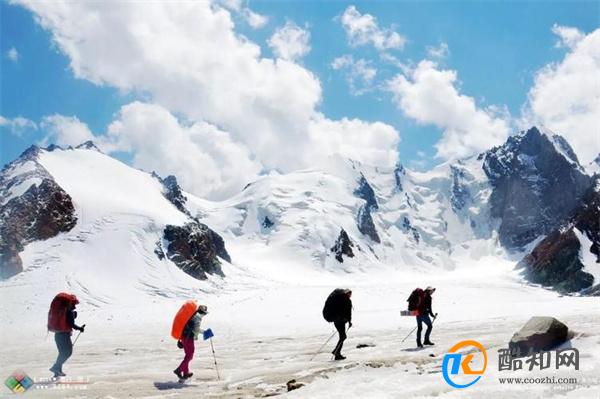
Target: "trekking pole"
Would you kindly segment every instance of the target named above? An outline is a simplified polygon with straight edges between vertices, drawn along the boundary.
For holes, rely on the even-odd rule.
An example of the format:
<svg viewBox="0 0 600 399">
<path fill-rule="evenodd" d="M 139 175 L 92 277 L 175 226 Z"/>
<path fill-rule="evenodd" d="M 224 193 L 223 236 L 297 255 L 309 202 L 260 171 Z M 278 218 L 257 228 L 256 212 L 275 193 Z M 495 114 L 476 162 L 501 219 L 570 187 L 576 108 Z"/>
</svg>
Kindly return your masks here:
<svg viewBox="0 0 600 399">
<path fill-rule="evenodd" d="M 216 357 L 213 344 L 212 337 L 210 339 L 210 343 L 213 356 L 215 367 L 217 375 L 218 381 L 220 381 L 220 376 L 217 363 Z"/>
<path fill-rule="evenodd" d="M 316 355 L 320 353 L 321 351 L 334 336 L 335 335 L 337 331 L 334 331 L 331 335 L 319 349 L 318 351 L 314 353 L 312 357 L 311 357 L 309 361 L 312 361 L 316 356 Z"/>
<path fill-rule="evenodd" d="M 82 332 L 83 331 L 79 331 L 79 333 L 78 334 L 73 342 L 72 346 L 74 346 Z M 84 328 L 85 328 L 86 325 L 85 324 L 81 327 Z"/>
<path fill-rule="evenodd" d="M 410 332 L 401 342 L 402 344 L 417 328 L 418 327 L 414 327 Z M 438 314 L 436 313 L 434 316 L 431 324 L 433 325 L 433 324 L 436 319 Z"/>
</svg>

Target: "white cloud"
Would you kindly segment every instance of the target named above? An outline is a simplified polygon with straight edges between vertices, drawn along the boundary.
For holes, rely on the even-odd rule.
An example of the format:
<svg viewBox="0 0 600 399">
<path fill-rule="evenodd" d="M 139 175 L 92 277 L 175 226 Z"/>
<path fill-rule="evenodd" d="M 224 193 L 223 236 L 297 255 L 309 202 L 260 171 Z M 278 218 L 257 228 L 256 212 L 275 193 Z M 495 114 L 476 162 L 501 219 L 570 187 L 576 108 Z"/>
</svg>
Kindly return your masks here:
<svg viewBox="0 0 600 399">
<path fill-rule="evenodd" d="M 264 27 L 268 22 L 269 17 L 254 12 L 248 8 L 245 8 L 242 13 L 245 20 L 252 28 L 257 29 Z"/>
<path fill-rule="evenodd" d="M 388 28 L 380 28 L 375 17 L 369 14 L 361 14 L 354 5 L 350 5 L 339 18 L 345 30 L 350 45 L 355 46 L 363 46 L 371 43 L 376 49 L 381 51 L 389 49 L 402 49 L 406 42 L 406 38 L 393 30 Z"/>
<path fill-rule="evenodd" d="M 447 44 L 448 43 L 442 42 L 436 47 L 432 46 L 427 46 L 426 50 L 427 52 L 428 57 L 435 59 L 441 59 L 446 58 L 449 54 L 449 48 Z"/>
<path fill-rule="evenodd" d="M 285 25 L 277 29 L 273 35 L 268 40 L 268 45 L 272 48 L 275 55 L 279 58 L 291 61 L 295 61 L 301 58 L 310 51 L 310 33 L 289 20 Z"/>
<path fill-rule="evenodd" d="M 439 70 L 436 63 L 428 60 L 422 60 L 408 77 L 399 74 L 388 83 L 389 90 L 393 93 L 395 102 L 405 115 L 423 124 L 432 124 L 443 130 L 442 138 L 436 145 L 438 157 L 449 159 L 469 156 L 488 149 L 492 146 L 500 144 L 508 137 L 510 130 L 509 119 L 504 110 L 496 107 L 478 108 L 473 98 L 459 93 L 456 87 L 457 75 L 456 71 L 450 70 Z"/>
<path fill-rule="evenodd" d="M 236 35 L 230 12 L 204 1 L 154 2 L 145 3 L 135 2 L 42 2 L 22 0 L 23 4 L 37 15 L 40 24 L 50 31 L 57 47 L 69 57 L 72 70 L 77 77 L 89 80 L 99 85 L 109 85 L 127 92 L 139 92 L 152 102 L 160 104 L 172 112 L 196 121 L 206 121 L 228 131 L 236 141 L 244 143 L 266 167 L 287 170 L 303 167 L 302 153 L 307 150 L 307 126 L 321 99 L 320 81 L 309 71 L 297 64 L 282 59 L 274 60 L 260 57 L 261 48 L 246 38 Z"/>
<path fill-rule="evenodd" d="M 158 105 L 135 102 L 122 107 L 115 120 L 109 126 L 106 139 L 112 151 L 123 151 L 132 153 L 134 166 L 150 171 L 154 170 L 162 176 L 174 174 L 185 189 L 197 195 L 214 199 L 223 199 L 237 193 L 260 172 L 262 165 L 251 158 L 251 154 L 245 146 L 233 141 L 229 134 L 206 122 L 182 123 L 167 110 Z"/>
<path fill-rule="evenodd" d="M 204 1 L 154 2 L 45 2 L 18 0 L 36 14 L 38 22 L 50 32 L 57 47 L 68 56 L 71 68 L 76 77 L 117 88 L 125 93 L 142 94 L 148 104 L 134 103 L 122 108 L 100 147 L 110 151 L 121 150 L 130 152 L 136 166 L 178 176 L 184 189 L 216 200 L 237 191 L 263 169 L 287 172 L 312 166 L 335 153 L 349 154 L 357 159 L 389 163 L 389 159 L 397 157 L 398 133 L 389 125 L 344 119 L 337 121 L 327 119 L 318 112 L 321 96 L 321 85 L 317 77 L 301 65 L 283 58 L 273 59 L 261 57 L 261 47 L 237 33 L 229 10 Z M 287 49 L 284 57 L 294 59 L 307 50 Z"/>
<path fill-rule="evenodd" d="M 552 29 L 561 39 L 570 50 L 560 62 L 547 65 L 535 73 L 533 85 L 528 94 L 528 100 L 523 109 L 523 119 L 521 123 L 525 125 L 541 124 L 566 138 L 572 146 L 583 164 L 591 162 L 600 151 L 600 28 L 580 38 L 578 34 L 572 34 L 574 28 L 555 27 Z"/>
<path fill-rule="evenodd" d="M 40 123 L 40 128 L 45 131 L 45 135 L 40 144 L 44 146 L 51 144 L 56 144 L 60 146 L 76 146 L 90 140 L 95 140 L 94 136 L 86 124 L 80 121 L 77 117 L 56 114 L 49 116 L 45 116 Z"/>
<path fill-rule="evenodd" d="M 6 53 L 6 57 L 13 62 L 18 62 L 20 55 L 16 48 L 15 47 L 11 47 Z"/>
<path fill-rule="evenodd" d="M 554 24 L 551 31 L 559 37 L 559 41 L 556 42 L 555 46 L 557 47 L 574 48 L 581 40 L 585 38 L 585 34 L 578 29 L 573 27 L 561 26 L 557 24 Z"/>
<path fill-rule="evenodd" d="M 398 161 L 397 147 L 400 141 L 399 133 L 390 125 L 380 122 L 368 122 L 357 119 L 330 120 L 321 115 L 313 120 L 310 127 L 311 140 L 314 147 L 312 155 L 316 164 L 332 154 L 338 154 L 344 157 L 353 159 L 369 165 L 383 167 L 393 167 Z"/>
<path fill-rule="evenodd" d="M 25 131 L 29 130 L 33 130 L 37 129 L 37 124 L 29 119 L 21 117 L 9 118 L 4 117 L 0 115 L 0 127 L 5 128 L 7 132 L 8 132 L 17 136 L 21 136 Z"/>
<path fill-rule="evenodd" d="M 352 55 L 344 55 L 334 59 L 331 64 L 331 67 L 335 70 L 340 70 L 344 72 L 350 91 L 351 95 L 361 95 L 370 90 L 374 79 L 377 73 L 377 70 L 370 61 L 363 59 L 355 60 Z"/>
</svg>

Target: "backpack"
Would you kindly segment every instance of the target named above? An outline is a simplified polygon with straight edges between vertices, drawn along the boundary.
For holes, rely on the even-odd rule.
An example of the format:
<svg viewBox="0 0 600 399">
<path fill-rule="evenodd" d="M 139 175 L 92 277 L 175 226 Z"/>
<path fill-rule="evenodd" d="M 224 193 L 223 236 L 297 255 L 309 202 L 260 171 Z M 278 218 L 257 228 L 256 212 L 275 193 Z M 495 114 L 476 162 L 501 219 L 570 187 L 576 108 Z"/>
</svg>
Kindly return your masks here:
<svg viewBox="0 0 600 399">
<path fill-rule="evenodd" d="M 171 335 L 174 339 L 179 340 L 182 338 L 184 328 L 188 322 L 195 314 L 198 308 L 196 301 L 192 300 L 188 300 L 182 305 L 177 313 L 174 318 L 172 326 Z"/>
<path fill-rule="evenodd" d="M 346 290 L 342 289 L 335 289 L 328 297 L 326 301 L 322 312 L 324 319 L 328 322 L 333 322 L 336 318 L 338 316 L 340 305 L 342 297 L 346 295 Z"/>
<path fill-rule="evenodd" d="M 416 288 L 410 295 L 407 300 L 408 304 L 408 310 L 411 311 L 418 310 L 419 307 L 424 299 L 425 293 L 422 288 Z"/>
<path fill-rule="evenodd" d="M 79 302 L 76 296 L 72 294 L 62 292 L 53 297 L 48 314 L 47 330 L 51 332 L 69 332 L 73 329 L 68 325 L 66 316 L 71 306 L 78 304 Z"/>
</svg>

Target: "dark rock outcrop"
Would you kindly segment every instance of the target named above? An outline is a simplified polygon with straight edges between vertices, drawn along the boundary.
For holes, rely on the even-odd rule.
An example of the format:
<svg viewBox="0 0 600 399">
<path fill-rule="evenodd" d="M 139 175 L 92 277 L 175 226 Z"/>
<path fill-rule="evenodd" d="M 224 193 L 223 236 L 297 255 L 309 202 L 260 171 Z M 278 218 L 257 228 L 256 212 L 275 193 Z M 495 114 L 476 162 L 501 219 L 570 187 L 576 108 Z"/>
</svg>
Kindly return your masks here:
<svg viewBox="0 0 600 399">
<path fill-rule="evenodd" d="M 19 273 L 23 270 L 19 254 L 27 243 L 39 240 L 45 240 L 64 232 L 70 231 L 77 223 L 77 219 L 73 202 L 70 196 L 59 186 L 42 166 L 37 163 L 39 148 L 34 146 L 28 149 L 16 160 L 5 167 L 0 175 L 0 251 L 0 278 L 7 278 Z M 19 190 L 21 186 L 29 186 L 24 193 L 13 196 L 13 190 Z"/>
<path fill-rule="evenodd" d="M 416 243 L 418 243 L 420 239 L 420 235 L 418 231 L 415 227 L 413 227 L 409 219 L 405 216 L 404 216 L 402 220 L 402 230 L 406 233 L 411 233 L 413 238 Z"/>
<path fill-rule="evenodd" d="M 358 229 L 362 234 L 368 236 L 373 241 L 380 244 L 380 238 L 377 231 L 372 218 L 370 211 L 370 209 L 367 204 L 360 206 L 358 212 L 357 219 L 357 223 Z"/>
<path fill-rule="evenodd" d="M 363 174 L 362 173 L 358 183 L 358 187 L 354 190 L 353 194 L 358 197 L 366 201 L 366 204 L 369 210 L 378 210 L 378 205 L 374 191 Z"/>
<path fill-rule="evenodd" d="M 341 229 L 340 233 L 334 245 L 331 250 L 335 255 L 336 260 L 343 264 L 343 255 L 351 258 L 355 256 L 352 249 L 354 247 L 354 243 L 353 243 L 344 229 Z"/>
<path fill-rule="evenodd" d="M 399 162 L 394 169 L 395 189 L 400 192 L 403 191 L 402 179 L 406 173 L 404 168 Z"/>
<path fill-rule="evenodd" d="M 195 278 L 203 280 L 210 274 L 215 274 L 220 276 L 224 276 L 219 258 L 231 262 L 231 258 L 227 252 L 222 237 L 203 224 L 196 220 L 181 226 L 166 225 L 164 232 L 164 239 L 166 242 L 166 256 L 181 269 L 188 274 Z"/>
<path fill-rule="evenodd" d="M 265 216 L 262 223 L 262 227 L 265 229 L 269 229 L 274 226 L 274 222 L 272 222 L 270 218 L 267 216 Z"/>
<path fill-rule="evenodd" d="M 466 204 L 470 197 L 469 190 L 464 182 L 465 176 L 463 169 L 453 165 L 454 166 L 450 166 L 452 181 L 450 197 L 450 202 L 453 209 L 456 212 L 464 208 Z"/>
<path fill-rule="evenodd" d="M 569 331 L 567 326 L 563 323 L 552 317 L 532 317 L 518 332 L 514 334 L 509 343 L 509 350 L 511 354 L 516 357 L 529 355 L 531 353 L 536 353 L 553 349 L 567 341 L 569 337 Z"/>
<path fill-rule="evenodd" d="M 163 193 L 164 197 L 168 200 L 180 211 L 191 217 L 190 213 L 185 206 L 187 199 L 183 193 L 179 185 L 175 176 L 170 175 L 163 179 L 155 173 L 153 171 L 153 176 L 160 181 L 163 187 Z"/>
<path fill-rule="evenodd" d="M 591 183 L 591 178 L 583 172 L 573 151 L 565 140 L 558 136 L 551 137 L 541 132 L 534 126 L 526 132 L 509 138 L 506 143 L 485 153 L 483 168 L 493 188 L 491 199 L 491 216 L 500 219 L 499 238 L 502 245 L 509 249 L 519 249 L 541 236 L 547 234 L 558 227 L 573 212 Z"/>
<path fill-rule="evenodd" d="M 519 262 L 518 267 L 524 268 L 526 278 L 533 282 L 549 286 L 562 292 L 576 292 L 589 287 L 595 283 L 592 275 L 583 271 L 584 266 L 581 261 L 580 256 L 581 251 L 589 251 L 596 256 L 596 261 L 600 263 L 600 193 L 594 183 L 583 197 L 583 203 L 573 212 L 573 216 L 568 220 L 564 226 L 553 231 L 549 234 L 526 256 Z M 591 248 L 583 248 L 575 232 L 575 228 L 581 234 L 585 235 L 592 243 Z"/>
</svg>

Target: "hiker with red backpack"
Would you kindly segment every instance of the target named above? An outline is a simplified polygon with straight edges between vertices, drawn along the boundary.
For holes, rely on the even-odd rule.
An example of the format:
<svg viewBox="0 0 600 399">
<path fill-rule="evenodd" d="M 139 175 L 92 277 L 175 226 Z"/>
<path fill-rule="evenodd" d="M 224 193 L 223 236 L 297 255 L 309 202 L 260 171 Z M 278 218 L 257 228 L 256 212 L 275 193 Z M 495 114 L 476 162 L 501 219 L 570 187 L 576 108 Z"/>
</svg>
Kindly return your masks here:
<svg viewBox="0 0 600 399">
<path fill-rule="evenodd" d="M 323 316 L 327 322 L 333 322 L 339 336 L 338 342 L 332 352 L 335 360 L 343 360 L 347 358 L 341 354 L 342 347 L 344 342 L 347 337 L 346 332 L 346 323 L 350 324 L 348 328 L 352 327 L 352 300 L 351 302 L 352 291 L 348 289 L 336 289 L 328 296 L 323 309 Z"/>
<path fill-rule="evenodd" d="M 203 305 L 196 305 L 196 302 L 191 300 L 184 303 L 175 317 L 172 330 L 172 336 L 178 340 L 177 345 L 180 349 L 184 349 L 184 358 L 180 364 L 173 372 L 178 378 L 181 383 L 193 376 L 193 373 L 189 371 L 189 365 L 194 356 L 195 348 L 195 340 L 197 340 L 199 335 L 205 332 L 200 328 L 202 319 L 207 313 L 207 307 Z"/>
<path fill-rule="evenodd" d="M 55 341 L 58 351 L 58 355 L 54 364 L 49 370 L 54 373 L 55 378 L 66 376 L 62 369 L 63 365 L 72 354 L 73 350 L 73 344 L 71 340 L 72 330 L 74 329 L 84 333 L 85 325 L 79 326 L 75 325 L 75 318 L 77 317 L 76 306 L 79 302 L 76 296 L 72 294 L 61 292 L 55 296 L 51 304 L 48 316 L 48 323 L 47 325 L 48 331 L 55 333 Z"/>
<path fill-rule="evenodd" d="M 438 316 L 432 312 L 432 299 L 431 295 L 435 292 L 435 288 L 429 286 L 424 290 L 418 288 L 413 291 L 407 300 L 409 304 L 408 308 L 411 313 L 416 316 L 417 326 L 417 346 L 422 349 L 424 345 L 434 345 L 434 343 L 430 341 L 430 336 L 432 329 L 432 321 L 430 315 L 434 319 Z M 421 335 L 424 323 L 427 327 L 424 338 L 424 342 L 421 341 Z"/>
</svg>

